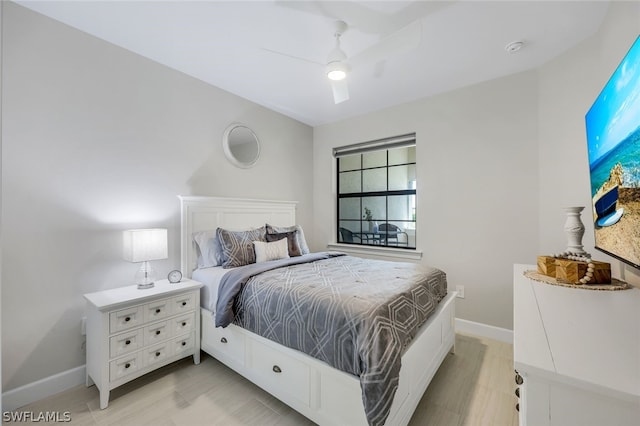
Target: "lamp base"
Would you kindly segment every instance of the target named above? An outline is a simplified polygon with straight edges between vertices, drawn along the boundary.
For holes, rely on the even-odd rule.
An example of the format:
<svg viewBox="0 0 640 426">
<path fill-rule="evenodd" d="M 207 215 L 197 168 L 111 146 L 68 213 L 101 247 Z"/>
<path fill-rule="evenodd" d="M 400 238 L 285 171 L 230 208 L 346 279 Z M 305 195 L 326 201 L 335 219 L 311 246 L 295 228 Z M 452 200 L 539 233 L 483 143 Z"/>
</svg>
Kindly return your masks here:
<svg viewBox="0 0 640 426">
<path fill-rule="evenodd" d="M 144 261 L 135 276 L 135 281 L 138 289 L 148 289 L 154 287 L 155 275 L 155 271 L 150 265 L 149 261 Z"/>
</svg>

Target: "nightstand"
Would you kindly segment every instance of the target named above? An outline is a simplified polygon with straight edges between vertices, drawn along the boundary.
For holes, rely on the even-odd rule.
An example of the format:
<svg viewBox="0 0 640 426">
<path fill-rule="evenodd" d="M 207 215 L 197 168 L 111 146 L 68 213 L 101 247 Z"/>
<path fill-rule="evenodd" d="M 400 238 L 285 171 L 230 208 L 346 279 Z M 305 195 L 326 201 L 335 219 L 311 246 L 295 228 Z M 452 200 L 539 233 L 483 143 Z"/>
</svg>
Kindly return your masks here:
<svg viewBox="0 0 640 426">
<path fill-rule="evenodd" d="M 165 279 L 156 281 L 153 288 L 141 290 L 134 285 L 86 294 L 84 296 L 88 302 L 86 313 L 86 332 L 87 344 L 86 381 L 87 387 L 95 383 L 100 393 L 100 408 L 105 409 L 108 404 L 110 390 L 167 364 L 192 355 L 196 365 L 200 363 L 200 289 L 203 284 L 189 279 L 173 285 Z"/>
</svg>

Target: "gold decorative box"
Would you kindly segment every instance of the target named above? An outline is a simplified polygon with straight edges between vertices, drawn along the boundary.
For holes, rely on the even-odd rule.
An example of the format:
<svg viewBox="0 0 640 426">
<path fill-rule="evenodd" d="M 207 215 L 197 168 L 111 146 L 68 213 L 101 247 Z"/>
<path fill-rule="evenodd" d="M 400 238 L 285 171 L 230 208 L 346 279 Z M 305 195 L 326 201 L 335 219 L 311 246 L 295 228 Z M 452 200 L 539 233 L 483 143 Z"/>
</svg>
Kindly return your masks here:
<svg viewBox="0 0 640 426">
<path fill-rule="evenodd" d="M 538 273 L 549 277 L 556 278 L 556 258 L 549 256 L 537 256 L 537 269 Z"/>
<path fill-rule="evenodd" d="M 555 277 L 559 283 L 581 284 L 580 279 L 584 277 L 587 271 L 588 264 L 585 262 L 563 259 L 555 259 Z M 586 284 L 607 284 L 611 283 L 611 268 L 609 263 L 596 261 L 592 261 L 594 268 L 592 279 Z"/>
</svg>

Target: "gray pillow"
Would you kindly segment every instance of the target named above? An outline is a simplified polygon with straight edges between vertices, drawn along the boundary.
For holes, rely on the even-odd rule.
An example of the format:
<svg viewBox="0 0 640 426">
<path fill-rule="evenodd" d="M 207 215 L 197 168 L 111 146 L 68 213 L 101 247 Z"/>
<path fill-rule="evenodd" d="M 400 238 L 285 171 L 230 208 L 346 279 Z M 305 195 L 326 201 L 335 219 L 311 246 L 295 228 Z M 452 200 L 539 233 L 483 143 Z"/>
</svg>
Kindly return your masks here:
<svg viewBox="0 0 640 426">
<path fill-rule="evenodd" d="M 311 253 L 306 242 L 302 228 L 300 225 L 296 225 L 284 227 L 278 226 L 274 226 L 267 224 L 265 226 L 267 234 L 279 234 L 284 233 L 295 232 L 295 236 L 297 241 L 297 245 L 299 248 L 302 255 Z M 290 256 L 295 256 L 292 255 L 290 250 Z"/>
<path fill-rule="evenodd" d="M 253 241 L 261 241 L 265 242 L 265 226 L 257 229 L 244 231 L 231 231 L 220 228 L 217 228 L 216 233 L 221 246 L 224 259 L 222 266 L 225 268 L 237 267 L 255 263 L 255 254 Z"/>
<path fill-rule="evenodd" d="M 266 238 L 267 242 L 274 242 L 286 238 L 288 246 L 288 253 L 290 257 L 294 257 L 299 256 L 302 254 L 299 244 L 297 234 L 298 234 L 297 230 L 292 232 L 266 234 Z"/>
</svg>

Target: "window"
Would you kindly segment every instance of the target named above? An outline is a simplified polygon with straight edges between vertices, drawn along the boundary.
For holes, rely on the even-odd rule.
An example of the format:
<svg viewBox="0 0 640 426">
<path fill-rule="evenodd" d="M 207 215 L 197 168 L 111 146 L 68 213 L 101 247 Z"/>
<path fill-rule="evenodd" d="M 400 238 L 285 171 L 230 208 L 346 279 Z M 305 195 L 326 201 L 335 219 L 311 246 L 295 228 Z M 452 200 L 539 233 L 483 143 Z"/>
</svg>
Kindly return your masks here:
<svg viewBox="0 0 640 426">
<path fill-rule="evenodd" d="M 337 241 L 343 243 L 416 249 L 416 166 L 415 133 L 377 141 L 368 142 L 334 149 L 337 163 L 337 218 L 338 226 Z"/>
</svg>

